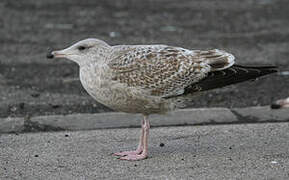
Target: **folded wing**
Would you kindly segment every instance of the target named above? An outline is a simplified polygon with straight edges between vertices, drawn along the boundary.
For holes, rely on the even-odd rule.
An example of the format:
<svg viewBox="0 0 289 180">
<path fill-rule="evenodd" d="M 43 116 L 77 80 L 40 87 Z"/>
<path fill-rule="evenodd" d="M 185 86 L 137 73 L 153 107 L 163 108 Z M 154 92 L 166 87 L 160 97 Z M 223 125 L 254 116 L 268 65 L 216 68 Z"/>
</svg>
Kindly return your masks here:
<svg viewBox="0 0 289 180">
<path fill-rule="evenodd" d="M 189 50 L 177 47 L 163 46 L 154 45 L 156 46 L 145 46 L 147 47 L 133 46 L 122 50 L 118 49 L 114 54 L 114 58 L 108 63 L 114 75 L 113 80 L 123 83 L 130 87 L 138 87 L 147 91 L 150 95 L 164 97 L 168 97 L 181 95 L 186 92 L 186 88 L 190 87 L 191 85 L 199 82 L 208 76 L 209 72 L 219 71 L 228 68 L 234 64 L 234 56 L 224 51 L 218 50 L 203 51 L 195 50 Z"/>
</svg>

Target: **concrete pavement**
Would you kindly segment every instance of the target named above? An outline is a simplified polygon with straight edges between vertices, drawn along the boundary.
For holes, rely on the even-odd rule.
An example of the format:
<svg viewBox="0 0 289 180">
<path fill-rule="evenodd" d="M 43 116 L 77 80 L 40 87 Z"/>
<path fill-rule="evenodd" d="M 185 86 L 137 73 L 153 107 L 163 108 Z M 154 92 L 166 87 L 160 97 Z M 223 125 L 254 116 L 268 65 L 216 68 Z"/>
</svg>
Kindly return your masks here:
<svg viewBox="0 0 289 180">
<path fill-rule="evenodd" d="M 112 112 L 112 113 L 81 114 L 61 115 L 26 117 L 19 117 L 15 118 L 11 117 L 0 119 L 0 133 L 18 132 L 45 131 L 70 130 L 88 130 L 108 128 L 115 128 L 138 127 L 143 116 L 123 113 Z M 179 110 L 169 113 L 166 115 L 153 115 L 149 117 L 151 121 L 152 126 L 156 127 L 163 126 L 177 126 L 192 125 L 215 124 L 242 123 L 273 122 L 289 122 L 289 108 L 274 110 L 267 106 L 261 107 L 234 108 L 232 109 L 224 108 L 208 108 L 186 109 Z"/>
<path fill-rule="evenodd" d="M 209 126 L 163 127 L 152 129 L 150 135 L 150 151 L 149 158 L 143 161 L 133 162 L 121 161 L 111 155 L 112 152 L 135 148 L 137 142 L 140 128 L 109 129 L 86 131 L 71 131 L 16 134 L 1 134 L 0 139 L 0 180 L 17 179 L 67 179 L 71 180 L 80 179 L 201 179 L 289 179 L 289 154 L 289 123 L 263 123 L 259 124 L 221 125 Z M 164 147 L 160 147 L 160 143 L 164 143 Z"/>
</svg>

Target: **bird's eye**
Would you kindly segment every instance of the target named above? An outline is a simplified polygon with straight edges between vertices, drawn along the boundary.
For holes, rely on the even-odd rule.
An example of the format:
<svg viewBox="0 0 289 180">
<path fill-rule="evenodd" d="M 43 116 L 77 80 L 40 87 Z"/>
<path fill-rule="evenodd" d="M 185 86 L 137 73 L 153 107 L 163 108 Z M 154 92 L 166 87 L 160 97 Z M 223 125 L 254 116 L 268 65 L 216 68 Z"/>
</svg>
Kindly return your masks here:
<svg viewBox="0 0 289 180">
<path fill-rule="evenodd" d="M 80 51 L 85 50 L 87 48 L 84 46 L 79 46 L 77 49 Z"/>
</svg>

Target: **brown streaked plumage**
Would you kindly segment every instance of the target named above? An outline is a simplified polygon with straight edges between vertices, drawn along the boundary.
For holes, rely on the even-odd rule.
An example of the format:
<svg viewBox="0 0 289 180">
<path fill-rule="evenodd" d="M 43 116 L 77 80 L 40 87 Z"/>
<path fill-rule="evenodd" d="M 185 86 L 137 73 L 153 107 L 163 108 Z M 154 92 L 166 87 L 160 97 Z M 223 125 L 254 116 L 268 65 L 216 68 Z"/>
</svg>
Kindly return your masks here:
<svg viewBox="0 0 289 180">
<path fill-rule="evenodd" d="M 156 113 L 165 113 L 183 105 L 194 93 L 224 86 L 256 78 L 276 71 L 275 66 L 250 67 L 234 65 L 234 56 L 224 51 L 215 49 L 206 51 L 196 50 L 190 50 L 179 47 L 175 47 L 164 45 L 125 45 L 111 46 L 103 41 L 96 39 L 86 39 L 75 44 L 63 50 L 50 52 L 49 51 L 48 58 L 59 57 L 67 58 L 79 64 L 80 68 L 80 79 L 83 86 L 92 97 L 99 102 L 115 110 L 131 113 L 140 113 L 144 115 L 144 119 L 142 122 L 142 132 L 138 148 L 134 151 L 128 151 L 114 154 L 126 160 L 138 160 L 146 158 L 148 153 L 147 148 L 148 132 L 150 125 L 147 116 Z"/>
<path fill-rule="evenodd" d="M 115 52 L 120 54 L 108 62 L 108 66 L 110 67 L 114 74 L 113 80 L 117 80 L 121 83 L 125 83 L 129 87 L 140 87 L 150 92 L 150 95 L 164 97 L 180 95 L 186 87 L 197 82 L 206 77 L 209 72 L 219 70 L 232 65 L 234 58 L 231 54 L 218 50 L 203 51 L 195 50 L 187 50 L 182 48 L 166 46 L 151 46 L 139 47 L 137 46 L 121 53 Z"/>
</svg>

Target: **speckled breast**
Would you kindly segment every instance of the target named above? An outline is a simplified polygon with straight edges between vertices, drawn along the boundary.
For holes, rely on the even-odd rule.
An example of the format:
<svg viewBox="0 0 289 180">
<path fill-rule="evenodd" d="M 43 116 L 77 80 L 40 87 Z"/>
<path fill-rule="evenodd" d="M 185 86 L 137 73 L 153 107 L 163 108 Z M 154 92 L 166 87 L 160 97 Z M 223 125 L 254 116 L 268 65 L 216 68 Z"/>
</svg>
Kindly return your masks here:
<svg viewBox="0 0 289 180">
<path fill-rule="evenodd" d="M 80 68 L 80 79 L 83 86 L 86 90 L 95 100 L 104 105 L 114 110 L 119 111 L 130 113 L 155 114 L 153 113 L 164 113 L 172 109 L 170 102 L 164 99 L 159 97 L 155 97 L 147 95 L 145 91 L 139 88 L 133 87 L 128 87 L 124 84 L 116 81 L 111 80 L 112 75 L 109 71 L 108 67 L 104 65 L 95 65 L 93 66 L 86 66 Z"/>
</svg>

